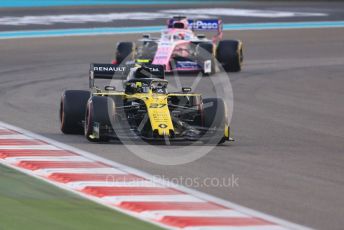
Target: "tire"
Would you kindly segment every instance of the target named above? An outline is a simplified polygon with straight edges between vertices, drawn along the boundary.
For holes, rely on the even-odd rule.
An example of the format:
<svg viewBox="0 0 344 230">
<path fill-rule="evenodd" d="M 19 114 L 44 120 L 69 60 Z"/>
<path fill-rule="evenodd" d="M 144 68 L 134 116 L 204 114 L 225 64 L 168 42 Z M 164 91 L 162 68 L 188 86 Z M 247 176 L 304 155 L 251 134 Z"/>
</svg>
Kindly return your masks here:
<svg viewBox="0 0 344 230">
<path fill-rule="evenodd" d="M 61 98 L 59 114 L 60 121 L 61 125 L 60 128 L 63 133 L 68 134 L 83 134 L 83 129 L 82 122 L 84 118 L 86 107 L 87 102 L 90 97 L 90 92 L 82 90 L 68 90 L 63 93 Z"/>
<path fill-rule="evenodd" d="M 84 132 L 85 136 L 89 141 L 94 142 L 102 142 L 110 140 L 102 131 L 101 127 L 107 126 L 111 128 L 111 122 L 112 116 L 115 112 L 115 102 L 111 99 L 113 98 L 97 96 L 92 96 L 87 103 L 87 107 L 85 115 L 85 119 Z M 95 123 L 99 123 L 99 137 L 93 137 Z"/>
<path fill-rule="evenodd" d="M 208 42 L 202 42 L 196 45 L 196 53 L 199 64 L 200 65 L 202 66 L 204 75 L 206 76 L 215 73 L 215 62 L 214 53 L 213 44 Z M 207 60 L 211 60 L 211 72 L 209 73 L 204 73 L 204 61 L 206 61 Z"/>
<path fill-rule="evenodd" d="M 222 64 L 222 66 L 226 72 L 237 72 L 241 71 L 243 59 L 243 51 L 242 42 L 238 40 L 222 40 L 224 41 L 220 41 L 217 47 L 216 52 L 216 57 L 218 61 Z"/>
<path fill-rule="evenodd" d="M 171 105 L 170 110 L 173 114 L 173 111 L 179 111 L 181 115 L 177 119 L 181 119 L 186 123 L 192 126 L 202 126 L 203 124 L 202 116 L 203 112 L 201 108 L 202 99 L 199 95 L 197 96 L 170 96 L 169 99 L 168 104 Z M 193 109 L 186 113 L 182 113 L 186 110 L 183 108 L 188 108 Z"/>
<path fill-rule="evenodd" d="M 135 43 L 131 42 L 118 42 L 116 48 L 116 60 L 118 64 L 122 63 L 125 59 L 128 59 L 128 61 L 134 60 L 136 45 L 135 47 Z"/>
<path fill-rule="evenodd" d="M 209 143 L 218 144 L 224 143 L 226 139 L 225 134 L 225 130 L 228 126 L 228 116 L 225 103 L 223 99 L 219 98 L 206 98 L 208 99 L 203 99 L 203 103 L 204 107 L 203 111 L 204 117 L 204 126 L 207 128 L 215 128 L 216 130 L 215 134 L 210 137 L 208 141 Z"/>
</svg>

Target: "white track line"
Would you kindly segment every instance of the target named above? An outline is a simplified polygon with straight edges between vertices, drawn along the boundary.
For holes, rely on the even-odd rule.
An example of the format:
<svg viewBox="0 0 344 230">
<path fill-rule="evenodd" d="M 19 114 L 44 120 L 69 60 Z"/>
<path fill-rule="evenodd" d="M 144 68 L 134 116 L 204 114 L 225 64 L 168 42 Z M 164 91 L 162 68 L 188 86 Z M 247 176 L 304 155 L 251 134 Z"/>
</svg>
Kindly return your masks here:
<svg viewBox="0 0 344 230">
<path fill-rule="evenodd" d="M 90 195 L 78 192 L 77 190 L 72 189 L 65 184 L 52 181 L 36 173 L 48 172 L 45 170 L 39 170 L 33 171 L 14 166 L 5 161 L 0 159 L 0 162 L 8 166 L 38 178 L 56 186 L 67 190 L 98 203 L 135 217 L 144 221 L 147 221 L 158 226 L 170 229 L 177 229 L 146 218 L 134 212 L 123 209 L 112 204 L 124 201 L 158 201 L 159 199 L 166 199 L 160 201 L 188 201 L 195 200 L 202 202 L 206 201 L 215 203 L 252 217 L 264 219 L 265 221 L 272 222 L 278 225 L 283 226 L 287 229 L 309 229 L 309 228 L 299 225 L 250 209 L 244 207 L 228 201 L 220 199 L 210 195 L 201 192 L 168 182 L 169 183 L 169 187 L 186 193 L 186 195 L 177 195 L 139 196 L 128 196 L 106 197 L 100 198 Z M 19 132 L 35 139 L 38 139 L 54 146 L 45 145 L 31 146 L 6 146 L 22 149 L 22 147 L 31 149 L 32 148 L 40 147 L 39 150 L 43 146 L 49 150 L 52 149 L 62 149 L 71 151 L 91 160 L 109 165 L 129 174 L 136 175 L 147 179 L 148 180 L 152 180 L 156 183 L 163 185 L 168 183 L 160 178 L 156 178 L 151 175 L 141 171 L 109 160 L 96 155 L 73 147 L 53 140 L 33 133 L 17 127 L 1 122 L 0 121 L 0 126 Z M 192 229 L 220 229 L 219 227 L 213 228 L 202 228 L 198 227 Z M 270 225 L 261 227 L 261 229 L 267 229 L 271 230 Z M 281 227 L 277 228 L 276 227 L 272 230 L 281 230 Z M 243 228 L 232 228 L 235 229 L 245 229 Z M 255 228 L 250 229 L 258 229 L 256 225 Z M 225 229 L 229 229 L 226 225 Z M 89 169 L 86 170 L 90 173 Z M 169 197 L 169 200 L 165 198 Z"/>
<path fill-rule="evenodd" d="M 83 174 L 88 173 L 92 173 L 97 174 L 95 173 L 103 174 L 101 173 L 108 174 L 121 174 L 126 175 L 129 173 L 113 168 L 106 168 L 108 167 L 104 168 L 61 168 L 57 168 L 41 169 L 34 171 L 35 174 L 44 176 L 48 176 L 52 174 L 53 173 L 78 173 Z"/>
<path fill-rule="evenodd" d="M 61 157 L 53 156 L 29 156 L 31 157 L 25 156 L 19 156 L 21 157 L 15 156 L 17 157 L 9 157 L 5 158 L 5 161 L 7 161 L 11 163 L 14 163 L 22 161 L 33 161 L 31 162 L 40 161 L 52 161 L 57 162 L 61 161 L 72 162 L 95 162 L 91 160 L 83 157 L 77 156 L 59 156 Z"/>
<path fill-rule="evenodd" d="M 41 144 L 41 145 L 9 145 L 5 145 L 1 146 L 0 144 L 0 150 L 61 150 L 61 149 L 56 147 L 52 145 Z"/>
<path fill-rule="evenodd" d="M 141 215 L 150 218 L 156 219 L 160 219 L 165 216 L 178 216 L 203 217 L 244 217 L 248 218 L 249 216 L 246 215 L 236 211 L 230 210 L 213 210 L 195 211 L 173 210 L 169 210 L 167 211 L 147 211 L 141 212 Z"/>
<path fill-rule="evenodd" d="M 87 186 L 93 186 L 112 187 L 161 187 L 162 189 L 162 186 L 146 180 L 142 181 L 138 181 L 118 182 L 114 182 L 110 180 L 108 181 L 97 181 L 77 182 L 72 182 L 66 183 L 66 185 L 72 188 L 77 189 L 81 189 Z"/>
<path fill-rule="evenodd" d="M 204 227 L 187 227 L 183 229 L 185 230 L 286 230 L 288 229 L 280 226 L 268 225 L 269 226 L 264 225 L 262 226 L 234 226 L 236 227 L 230 226 L 226 226 Z"/>
<path fill-rule="evenodd" d="M 0 135 L 0 140 L 31 140 L 34 139 L 25 135 L 19 134 L 8 134 L 4 135 Z"/>
<path fill-rule="evenodd" d="M 205 202 L 205 201 L 193 196 L 189 195 L 185 195 L 181 194 L 183 195 L 152 195 L 132 196 L 107 196 L 102 198 L 104 201 L 109 202 L 115 204 L 119 204 L 122 202 Z"/>
</svg>

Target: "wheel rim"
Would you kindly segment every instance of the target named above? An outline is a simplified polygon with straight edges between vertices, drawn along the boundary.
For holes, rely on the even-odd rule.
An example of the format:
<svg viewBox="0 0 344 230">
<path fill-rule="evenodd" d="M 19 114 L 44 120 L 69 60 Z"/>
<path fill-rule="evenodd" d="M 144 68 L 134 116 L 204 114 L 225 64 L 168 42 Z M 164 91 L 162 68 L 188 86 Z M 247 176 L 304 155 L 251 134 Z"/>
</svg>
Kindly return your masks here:
<svg viewBox="0 0 344 230">
<path fill-rule="evenodd" d="M 240 63 L 240 67 L 242 65 L 243 59 L 243 49 L 241 48 L 239 53 L 240 57 L 239 56 Z"/>
</svg>

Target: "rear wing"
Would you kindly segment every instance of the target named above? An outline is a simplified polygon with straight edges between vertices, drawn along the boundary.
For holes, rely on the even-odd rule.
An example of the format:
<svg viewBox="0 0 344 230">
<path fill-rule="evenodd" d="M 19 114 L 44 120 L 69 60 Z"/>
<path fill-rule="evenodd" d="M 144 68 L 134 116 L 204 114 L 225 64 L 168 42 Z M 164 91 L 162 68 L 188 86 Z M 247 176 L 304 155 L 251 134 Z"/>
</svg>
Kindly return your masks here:
<svg viewBox="0 0 344 230">
<path fill-rule="evenodd" d="M 192 30 L 197 31 L 213 31 L 222 32 L 223 29 L 222 20 L 218 19 L 204 19 L 200 20 L 196 19 L 190 19 L 188 20 L 189 24 L 189 28 Z"/>
<path fill-rule="evenodd" d="M 89 78 L 89 87 L 93 89 L 94 85 L 95 79 L 110 79 L 108 80 L 117 79 L 125 79 L 130 69 L 128 66 L 113 64 L 103 64 L 93 63 L 90 65 Z"/>
<path fill-rule="evenodd" d="M 174 28 L 175 23 L 182 22 L 182 20 L 187 20 L 188 24 L 188 29 L 192 30 L 193 31 L 216 32 L 218 33 L 213 37 L 213 40 L 218 41 L 222 39 L 223 27 L 222 20 L 217 18 L 218 19 L 187 19 L 184 17 L 174 17 L 170 19 L 168 19 L 167 24 L 168 28 Z"/>
<path fill-rule="evenodd" d="M 153 78 L 164 79 L 165 77 L 164 65 L 147 64 L 143 64 L 142 66 L 137 69 L 133 76 L 133 78 Z"/>
<path fill-rule="evenodd" d="M 164 79 L 165 76 L 164 67 L 160 65 L 147 64 L 141 65 L 134 64 L 130 65 L 106 64 L 92 63 L 90 64 L 89 79 L 89 88 L 95 87 L 94 86 L 95 79 L 106 79 L 111 80 L 115 79 L 124 80 L 131 78 L 155 78 Z"/>
</svg>

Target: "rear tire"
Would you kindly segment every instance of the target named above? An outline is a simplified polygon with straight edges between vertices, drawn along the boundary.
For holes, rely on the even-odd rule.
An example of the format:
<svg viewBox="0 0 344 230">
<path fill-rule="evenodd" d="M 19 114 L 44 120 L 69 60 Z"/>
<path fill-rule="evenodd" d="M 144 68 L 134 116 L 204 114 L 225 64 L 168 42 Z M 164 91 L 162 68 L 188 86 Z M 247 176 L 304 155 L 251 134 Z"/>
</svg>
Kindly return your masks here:
<svg viewBox="0 0 344 230">
<path fill-rule="evenodd" d="M 107 97 L 93 96 L 88 100 L 87 107 L 85 117 L 85 121 L 84 132 L 85 136 L 89 141 L 94 142 L 104 142 L 109 140 L 109 138 L 106 134 L 102 132 L 102 127 L 111 127 L 111 121 L 112 117 L 115 113 L 115 104 L 112 98 Z M 97 138 L 93 135 L 95 130 L 94 129 L 95 123 L 98 123 L 99 127 L 99 135 Z"/>
<path fill-rule="evenodd" d="M 119 64 L 126 60 L 130 61 L 135 59 L 135 51 L 136 47 L 134 42 L 118 42 L 116 48 L 116 58 L 117 64 Z"/>
<path fill-rule="evenodd" d="M 224 41 L 220 41 L 217 47 L 216 53 L 216 57 L 218 61 L 222 64 L 222 66 L 226 72 L 237 72 L 241 71 L 243 59 L 243 49 L 242 42 L 238 40 L 222 40 Z"/>
<path fill-rule="evenodd" d="M 226 140 L 225 134 L 225 130 L 228 126 L 228 116 L 226 108 L 226 105 L 223 99 L 219 98 L 205 98 L 207 99 L 203 99 L 203 103 L 204 107 L 203 111 L 204 113 L 204 127 L 212 129 L 216 129 L 215 134 L 211 137 L 210 138 L 209 143 L 218 144 L 224 143 Z"/>
<path fill-rule="evenodd" d="M 90 92 L 82 90 L 68 90 L 63 93 L 61 98 L 59 114 L 61 124 L 60 128 L 63 133 L 68 134 L 83 134 L 83 129 L 82 122 L 84 118 L 86 107 L 87 102 L 90 97 Z"/>
</svg>

